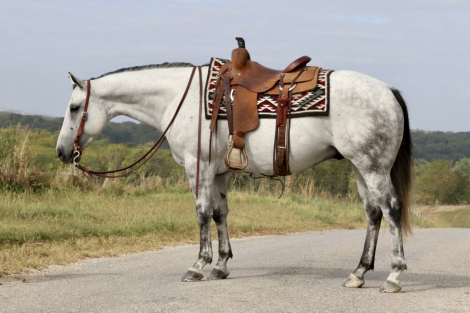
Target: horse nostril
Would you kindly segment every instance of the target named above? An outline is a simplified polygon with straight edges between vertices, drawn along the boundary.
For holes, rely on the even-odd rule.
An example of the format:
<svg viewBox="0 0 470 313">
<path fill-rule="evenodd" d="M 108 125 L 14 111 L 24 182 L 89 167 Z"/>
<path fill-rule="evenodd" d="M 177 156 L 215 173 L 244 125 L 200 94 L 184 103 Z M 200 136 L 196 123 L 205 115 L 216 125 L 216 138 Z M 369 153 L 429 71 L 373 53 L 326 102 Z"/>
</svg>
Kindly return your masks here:
<svg viewBox="0 0 470 313">
<path fill-rule="evenodd" d="M 57 154 L 58 158 L 62 160 L 63 156 L 64 156 L 63 152 L 59 149 L 57 149 Z"/>
</svg>

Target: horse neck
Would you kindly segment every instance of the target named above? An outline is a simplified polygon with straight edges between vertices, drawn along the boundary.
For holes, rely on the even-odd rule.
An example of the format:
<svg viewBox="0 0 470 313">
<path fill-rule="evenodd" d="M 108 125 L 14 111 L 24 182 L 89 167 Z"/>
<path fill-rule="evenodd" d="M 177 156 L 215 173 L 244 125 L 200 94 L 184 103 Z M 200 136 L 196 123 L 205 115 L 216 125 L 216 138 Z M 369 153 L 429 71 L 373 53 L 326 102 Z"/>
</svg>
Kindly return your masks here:
<svg viewBox="0 0 470 313">
<path fill-rule="evenodd" d="M 165 128 L 172 117 L 187 85 L 192 68 L 157 68 L 155 69 L 138 71 L 134 72 L 127 72 L 106 76 L 96 81 L 96 86 L 97 94 L 103 102 L 107 111 L 108 121 L 117 116 L 124 115 L 151 126 L 161 131 Z"/>
</svg>

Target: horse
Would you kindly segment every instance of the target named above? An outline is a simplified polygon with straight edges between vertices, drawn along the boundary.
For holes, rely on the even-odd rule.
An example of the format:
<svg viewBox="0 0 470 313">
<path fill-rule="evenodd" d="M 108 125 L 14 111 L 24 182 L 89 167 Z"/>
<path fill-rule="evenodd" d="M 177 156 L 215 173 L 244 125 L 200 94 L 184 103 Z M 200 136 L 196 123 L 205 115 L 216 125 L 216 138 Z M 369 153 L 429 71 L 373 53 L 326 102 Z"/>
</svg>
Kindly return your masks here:
<svg viewBox="0 0 470 313">
<path fill-rule="evenodd" d="M 359 194 L 364 204 L 367 221 L 367 232 L 363 251 L 358 267 L 344 280 L 343 287 L 359 288 L 364 285 L 364 273 L 374 269 L 375 254 L 382 216 L 388 222 L 391 238 L 391 272 L 379 290 L 383 292 L 399 292 L 402 288 L 399 281 L 400 274 L 407 269 L 404 256 L 403 237 L 411 232 L 410 219 L 410 196 L 412 184 L 412 147 L 407 106 L 398 90 L 372 77 L 353 71 L 334 71 L 330 76 L 330 111 L 329 116 L 303 117 L 292 120 L 290 148 L 290 172 L 294 173 L 302 171 L 331 158 L 346 158 L 351 162 L 357 181 Z M 212 250 L 210 224 L 214 219 L 218 233 L 218 260 L 208 279 L 224 279 L 230 274 L 226 262 L 233 256 L 227 227 L 228 208 L 227 201 L 227 168 L 224 163 L 223 157 L 229 146 L 228 140 L 229 130 L 226 121 L 218 120 L 218 134 L 212 143 L 212 161 L 209 160 L 210 120 L 201 118 L 200 155 L 198 159 L 198 140 L 200 88 L 206 87 L 204 82 L 195 79 L 187 86 L 193 65 L 188 63 L 164 63 L 157 65 L 142 66 L 122 69 L 85 81 L 70 74 L 73 90 L 56 146 L 57 155 L 64 164 L 74 163 L 74 140 L 77 134 L 88 94 L 89 104 L 86 120 L 77 144 L 84 150 L 112 118 L 123 115 L 149 125 L 162 132 L 169 124 L 178 108 L 179 112 L 165 136 L 169 144 L 175 161 L 184 168 L 195 198 L 197 220 L 200 231 L 200 248 L 196 262 L 190 267 L 182 278 L 183 282 L 194 282 L 202 279 L 205 265 L 212 263 L 213 254 Z M 260 119 L 259 127 L 245 136 L 246 154 L 250 162 L 244 171 L 258 174 L 273 175 L 273 151 L 275 119 Z M 202 77 L 206 77 L 209 66 L 201 66 Z M 180 107 L 181 95 L 188 86 L 186 98 Z M 92 82 L 91 91 L 87 93 L 87 82 Z M 197 170 L 200 162 L 200 175 Z"/>
</svg>

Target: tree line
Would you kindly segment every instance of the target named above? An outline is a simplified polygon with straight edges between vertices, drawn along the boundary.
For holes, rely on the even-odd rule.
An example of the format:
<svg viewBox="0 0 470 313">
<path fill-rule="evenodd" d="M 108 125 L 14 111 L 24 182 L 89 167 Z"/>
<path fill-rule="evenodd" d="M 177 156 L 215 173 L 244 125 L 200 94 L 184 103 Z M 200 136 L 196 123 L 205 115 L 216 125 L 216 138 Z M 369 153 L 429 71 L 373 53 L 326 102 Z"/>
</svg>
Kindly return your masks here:
<svg viewBox="0 0 470 313">
<path fill-rule="evenodd" d="M 414 146 L 414 158 L 430 162 L 437 160 L 447 160 L 456 162 L 463 158 L 470 158 L 470 132 L 451 132 L 412 130 L 411 133 Z M 106 139 L 111 143 L 134 144 L 138 145 L 156 141 L 161 134 L 153 128 L 147 125 L 141 123 L 127 122 L 118 123 L 110 122 L 96 140 Z M 25 115 L 7 112 L 0 112 L 0 128 L 5 128 L 19 124 L 31 127 L 36 130 L 46 130 L 52 133 L 60 131 L 63 122 L 63 118 L 50 117 L 33 115 Z M 169 146 L 166 143 L 161 147 L 168 150 Z"/>
<path fill-rule="evenodd" d="M 102 140 L 104 139 L 113 144 L 119 144 L 138 145 L 156 141 L 161 135 L 161 133 L 152 127 L 145 124 L 131 122 L 130 121 L 120 123 L 112 122 L 108 123 L 99 136 L 94 140 Z M 60 131 L 63 122 L 63 118 L 34 115 L 25 115 L 7 112 L 0 112 L 0 129 L 7 128 L 18 124 L 29 127 L 31 129 L 36 131 L 43 130 L 53 133 Z M 163 149 L 169 149 L 169 145 L 166 141 L 162 146 Z"/>
</svg>

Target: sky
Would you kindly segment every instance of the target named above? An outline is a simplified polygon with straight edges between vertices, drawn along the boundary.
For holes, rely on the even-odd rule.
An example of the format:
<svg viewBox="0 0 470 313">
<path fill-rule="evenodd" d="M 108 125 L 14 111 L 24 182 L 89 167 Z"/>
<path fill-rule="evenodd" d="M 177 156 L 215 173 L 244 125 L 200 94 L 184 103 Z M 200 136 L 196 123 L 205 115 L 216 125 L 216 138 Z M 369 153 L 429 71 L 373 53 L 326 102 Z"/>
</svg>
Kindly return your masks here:
<svg viewBox="0 0 470 313">
<path fill-rule="evenodd" d="M 243 37 L 252 59 L 270 67 L 281 69 L 303 54 L 312 57 L 311 65 L 334 70 L 353 70 L 374 77 L 399 89 L 408 105 L 411 128 L 435 131 L 470 131 L 470 1 L 466 0 L 339 0 L 317 1 L 239 0 L 235 1 L 213 0 L 116 0 L 112 1 L 0 0 L 0 110 L 28 114 L 63 117 L 72 92 L 68 71 L 83 80 L 125 67 L 170 62 L 188 62 L 198 65 L 209 63 L 211 57 L 230 58 L 231 50 L 237 47 L 234 37 Z"/>
</svg>

